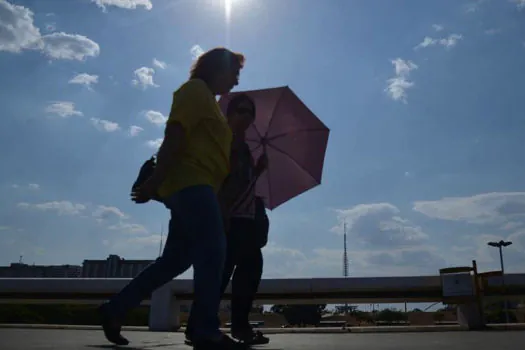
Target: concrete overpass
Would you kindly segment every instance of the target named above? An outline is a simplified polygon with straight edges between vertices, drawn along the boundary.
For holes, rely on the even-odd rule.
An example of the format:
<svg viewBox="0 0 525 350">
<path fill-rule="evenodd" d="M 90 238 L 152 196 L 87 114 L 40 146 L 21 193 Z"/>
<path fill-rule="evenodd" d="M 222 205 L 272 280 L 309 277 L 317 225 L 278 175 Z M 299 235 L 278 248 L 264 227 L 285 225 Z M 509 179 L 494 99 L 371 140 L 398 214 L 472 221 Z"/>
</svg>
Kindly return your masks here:
<svg viewBox="0 0 525 350">
<path fill-rule="evenodd" d="M 269 304 L 299 304 L 350 303 L 355 304 L 419 302 L 440 302 L 458 305 L 458 321 L 460 325 L 474 329 L 480 328 L 483 324 L 481 306 L 484 300 L 499 299 L 521 299 L 525 297 L 525 274 L 506 274 L 503 280 L 499 273 L 478 274 L 474 267 L 460 267 L 440 270 L 440 275 L 434 276 L 355 278 L 266 279 L 262 281 L 256 299 L 256 303 Z M 38 278 L 0 278 L 0 303 L 89 303 L 98 304 L 117 292 L 128 283 L 130 279 L 88 279 L 68 278 L 60 279 Z M 193 281 L 175 279 L 156 291 L 146 303 L 151 305 L 149 324 L 150 330 L 167 331 L 179 328 L 180 303 L 193 299 Z M 231 299 L 231 286 L 229 286 L 223 299 Z"/>
</svg>

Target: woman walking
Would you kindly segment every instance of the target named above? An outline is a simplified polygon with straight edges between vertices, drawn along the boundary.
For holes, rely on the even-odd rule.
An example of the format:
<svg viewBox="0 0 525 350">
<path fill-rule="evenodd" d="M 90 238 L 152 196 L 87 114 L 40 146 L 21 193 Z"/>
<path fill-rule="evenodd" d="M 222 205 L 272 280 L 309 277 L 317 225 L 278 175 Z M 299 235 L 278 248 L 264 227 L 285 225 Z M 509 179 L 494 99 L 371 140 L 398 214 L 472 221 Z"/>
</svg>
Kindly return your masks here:
<svg viewBox="0 0 525 350">
<path fill-rule="evenodd" d="M 239 73 L 244 65 L 244 56 L 219 47 L 202 54 L 192 68 L 189 80 L 174 92 L 170 114 L 166 125 L 164 139 L 157 155 L 157 163 L 152 176 L 132 192 L 132 199 L 137 203 L 145 203 L 154 198 L 160 198 L 171 214 L 167 239 L 162 255 L 138 275 L 121 291 L 100 307 L 104 332 L 107 339 L 118 345 L 126 345 L 130 342 L 120 334 L 122 320 L 128 311 L 137 306 L 155 290 L 184 272 L 193 264 L 194 274 L 194 296 L 197 306 L 191 310 L 190 318 L 195 325 L 194 349 L 205 350 L 239 349 L 241 345 L 219 331 L 218 311 L 221 297 L 221 286 L 226 250 L 226 242 L 221 211 L 217 198 L 217 193 L 228 173 L 232 134 L 227 122 L 216 101 L 215 96 L 228 93 L 238 82 Z"/>
<path fill-rule="evenodd" d="M 260 332 L 254 332 L 249 322 L 249 314 L 252 308 L 252 304 L 260 283 L 263 269 L 263 258 L 261 249 L 266 243 L 269 225 L 262 199 L 255 196 L 255 182 L 267 166 L 267 159 L 265 155 L 261 156 L 256 165 L 245 141 L 245 132 L 255 119 L 255 104 L 249 96 L 242 94 L 233 98 L 227 106 L 227 119 L 233 133 L 231 156 L 231 172 L 219 192 L 219 201 L 223 211 L 224 218 L 227 228 L 227 253 L 223 276 L 221 293 L 223 294 L 231 278 L 232 282 L 231 317 L 231 331 L 233 337 L 248 345 L 267 344 L 270 340 Z M 186 344 L 191 345 L 195 337 L 198 325 L 189 321 L 186 331 Z M 197 306 L 197 301 L 194 301 L 192 308 Z"/>
</svg>

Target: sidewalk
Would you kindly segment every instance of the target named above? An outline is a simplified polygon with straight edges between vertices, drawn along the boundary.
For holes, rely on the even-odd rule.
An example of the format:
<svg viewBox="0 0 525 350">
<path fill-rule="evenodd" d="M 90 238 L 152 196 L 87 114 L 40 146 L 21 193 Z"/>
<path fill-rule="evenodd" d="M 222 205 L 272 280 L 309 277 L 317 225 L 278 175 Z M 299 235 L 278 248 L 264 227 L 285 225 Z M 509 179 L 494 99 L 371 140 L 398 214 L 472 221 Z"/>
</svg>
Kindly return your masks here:
<svg viewBox="0 0 525 350">
<path fill-rule="evenodd" d="M 467 331 L 467 329 L 458 325 L 429 325 L 427 326 L 379 326 L 357 327 L 338 328 L 334 327 L 288 328 L 256 328 L 267 334 L 312 334 L 355 333 L 389 333 L 420 332 L 440 332 L 463 331 Z M 9 329 L 51 329 L 74 330 L 98 330 L 101 326 L 89 325 L 65 325 L 43 324 L 0 324 L 0 328 Z M 525 330 L 525 324 L 493 324 L 487 325 L 487 330 Z M 123 331 L 149 331 L 148 327 L 142 326 L 124 326 Z M 229 332 L 229 329 L 223 328 L 223 332 Z M 183 328 L 177 332 L 183 332 Z"/>
</svg>

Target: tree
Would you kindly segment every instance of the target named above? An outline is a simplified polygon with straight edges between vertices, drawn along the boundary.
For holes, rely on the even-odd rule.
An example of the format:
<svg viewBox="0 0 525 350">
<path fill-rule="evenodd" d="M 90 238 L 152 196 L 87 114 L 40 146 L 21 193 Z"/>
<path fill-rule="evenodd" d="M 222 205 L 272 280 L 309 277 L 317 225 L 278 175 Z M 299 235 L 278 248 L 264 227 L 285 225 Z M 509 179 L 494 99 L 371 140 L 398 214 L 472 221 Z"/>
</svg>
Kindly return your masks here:
<svg viewBox="0 0 525 350">
<path fill-rule="evenodd" d="M 335 313 L 340 314 L 354 314 L 357 309 L 357 306 L 353 305 L 339 305 L 335 306 Z"/>
<path fill-rule="evenodd" d="M 385 309 L 378 312 L 376 318 L 378 321 L 395 322 L 404 321 L 407 319 L 407 315 L 403 312 L 397 310 L 389 309 Z"/>
<path fill-rule="evenodd" d="M 371 313 L 362 311 L 360 310 L 356 310 L 355 312 L 354 310 L 353 316 L 355 317 L 357 321 L 362 322 L 367 322 L 365 323 L 371 322 L 373 321 L 373 317 Z"/>
</svg>

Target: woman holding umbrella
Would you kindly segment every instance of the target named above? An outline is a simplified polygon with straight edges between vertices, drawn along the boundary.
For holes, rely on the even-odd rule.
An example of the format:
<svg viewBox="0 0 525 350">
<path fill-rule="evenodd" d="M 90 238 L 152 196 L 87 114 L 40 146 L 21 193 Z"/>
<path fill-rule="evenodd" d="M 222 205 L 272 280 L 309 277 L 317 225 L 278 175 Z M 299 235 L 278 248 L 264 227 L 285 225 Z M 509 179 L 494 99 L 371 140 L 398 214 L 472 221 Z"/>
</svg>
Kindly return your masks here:
<svg viewBox="0 0 525 350">
<path fill-rule="evenodd" d="M 266 243 L 269 225 L 262 199 L 255 196 L 255 184 L 258 178 L 265 170 L 267 166 L 267 159 L 264 153 L 255 164 L 249 148 L 245 141 L 245 132 L 255 119 L 255 103 L 248 95 L 240 94 L 229 102 L 226 113 L 228 121 L 233 133 L 232 151 L 230 156 L 231 162 L 231 172 L 221 188 L 218 196 L 223 212 L 227 235 L 227 253 L 223 276 L 222 294 L 232 278 L 231 314 L 232 336 L 248 345 L 267 344 L 270 340 L 259 332 L 254 332 L 248 318 L 261 279 L 263 267 L 263 258 L 261 249 Z M 192 345 L 194 326 L 190 319 L 186 332 L 186 344 Z"/>
</svg>

